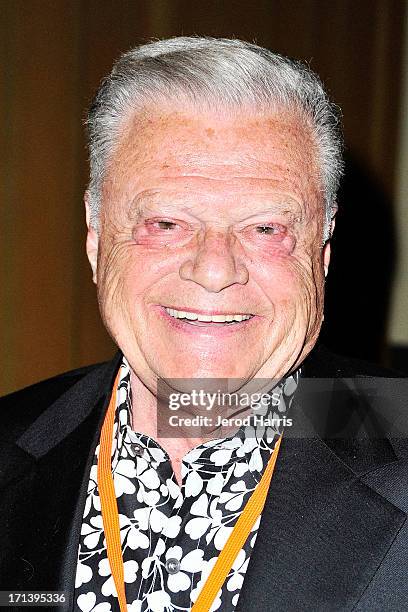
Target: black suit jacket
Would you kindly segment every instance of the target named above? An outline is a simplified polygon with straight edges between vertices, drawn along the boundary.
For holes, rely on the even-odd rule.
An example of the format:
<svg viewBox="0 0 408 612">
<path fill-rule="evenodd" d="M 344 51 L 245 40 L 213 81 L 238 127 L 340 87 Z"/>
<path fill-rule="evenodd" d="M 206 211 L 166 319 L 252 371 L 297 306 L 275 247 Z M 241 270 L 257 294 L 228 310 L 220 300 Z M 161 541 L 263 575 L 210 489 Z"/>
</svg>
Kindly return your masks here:
<svg viewBox="0 0 408 612">
<path fill-rule="evenodd" d="M 255 607 L 260 611 L 408 611 L 408 446 L 405 436 L 397 433 L 391 441 L 387 436 L 397 420 L 404 417 L 404 395 L 399 379 L 394 382 L 381 378 L 387 386 L 385 399 L 367 391 L 366 383 L 391 374 L 376 367 L 338 357 L 318 345 L 304 362 L 302 377 L 324 378 L 328 381 L 315 397 L 297 392 L 292 411 L 294 428 L 284 437 L 253 552 L 240 596 L 237 611 L 244 612 Z M 69 604 L 54 610 L 71 610 L 80 531 L 90 466 L 116 373 L 122 357 L 119 352 L 111 362 L 73 371 L 19 391 L 0 399 L 0 590 L 66 590 L 70 596 Z"/>
</svg>

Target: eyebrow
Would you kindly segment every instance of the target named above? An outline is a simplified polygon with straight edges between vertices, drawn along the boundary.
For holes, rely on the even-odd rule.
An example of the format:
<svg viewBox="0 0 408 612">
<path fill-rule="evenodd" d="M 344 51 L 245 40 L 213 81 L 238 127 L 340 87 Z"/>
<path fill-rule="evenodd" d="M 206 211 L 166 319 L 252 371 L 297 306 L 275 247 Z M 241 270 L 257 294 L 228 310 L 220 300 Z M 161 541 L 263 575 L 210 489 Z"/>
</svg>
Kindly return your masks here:
<svg viewBox="0 0 408 612">
<path fill-rule="evenodd" d="M 147 200 L 152 197 L 159 194 L 160 192 L 156 190 L 146 190 L 138 193 L 128 204 L 128 217 L 132 220 L 139 217 L 143 212 L 143 207 Z"/>
<path fill-rule="evenodd" d="M 259 210 L 255 210 L 251 216 L 255 216 L 267 214 L 271 213 L 289 217 L 303 219 L 303 214 L 299 206 L 294 201 L 292 207 L 289 202 L 281 201 L 277 201 L 270 204 L 265 207 L 259 208 Z"/>
<path fill-rule="evenodd" d="M 158 190 L 146 190 L 139 193 L 130 201 L 128 211 L 128 216 L 130 220 L 134 220 L 140 217 L 145 211 L 146 204 L 149 203 L 154 207 L 159 206 L 164 204 L 167 210 L 171 210 L 180 209 L 181 202 L 173 202 L 169 201 L 161 202 L 154 201 L 155 196 L 159 196 L 165 200 L 166 194 Z M 262 206 L 258 210 L 254 210 L 250 217 L 267 214 L 278 214 L 300 222 L 303 218 L 303 212 L 299 204 L 295 200 L 287 198 L 287 200 L 283 199 L 272 202 L 269 201 L 266 206 Z M 187 213 L 197 211 L 197 202 L 190 205 L 183 201 L 182 211 Z M 236 209 L 239 213 L 249 209 L 247 204 L 237 205 Z M 256 203 L 252 202 L 251 208 L 256 207 Z M 267 194 L 261 197 L 268 198 Z M 180 195 L 186 196 L 180 193 Z"/>
</svg>

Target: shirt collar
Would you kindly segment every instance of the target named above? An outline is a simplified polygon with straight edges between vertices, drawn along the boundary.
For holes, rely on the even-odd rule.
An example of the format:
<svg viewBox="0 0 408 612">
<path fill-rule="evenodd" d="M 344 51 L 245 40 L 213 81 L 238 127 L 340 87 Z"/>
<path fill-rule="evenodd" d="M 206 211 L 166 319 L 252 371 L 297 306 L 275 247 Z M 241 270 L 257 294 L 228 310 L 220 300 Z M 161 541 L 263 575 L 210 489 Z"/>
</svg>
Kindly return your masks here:
<svg viewBox="0 0 408 612">
<path fill-rule="evenodd" d="M 189 451 L 183 458 L 183 462 L 207 464 L 214 463 L 209 457 L 216 451 L 226 450 L 229 454 L 228 464 L 253 456 L 255 449 L 271 452 L 279 435 L 283 432 L 283 417 L 287 415 L 293 400 L 301 374 L 301 368 L 286 376 L 269 391 L 270 395 L 274 394 L 275 399 L 274 404 L 258 410 L 257 415 L 268 416 L 269 418 L 280 419 L 279 423 L 269 427 L 262 426 L 243 426 L 234 434 L 227 438 L 210 440 Z M 132 405 L 131 372 L 127 359 L 124 355 L 120 367 L 119 381 L 117 385 L 116 406 L 112 446 L 112 469 L 114 469 L 123 454 L 127 457 L 129 452 L 123 450 L 130 445 L 139 444 L 150 453 L 154 468 L 169 457 L 155 440 L 145 435 L 132 430 Z"/>
</svg>

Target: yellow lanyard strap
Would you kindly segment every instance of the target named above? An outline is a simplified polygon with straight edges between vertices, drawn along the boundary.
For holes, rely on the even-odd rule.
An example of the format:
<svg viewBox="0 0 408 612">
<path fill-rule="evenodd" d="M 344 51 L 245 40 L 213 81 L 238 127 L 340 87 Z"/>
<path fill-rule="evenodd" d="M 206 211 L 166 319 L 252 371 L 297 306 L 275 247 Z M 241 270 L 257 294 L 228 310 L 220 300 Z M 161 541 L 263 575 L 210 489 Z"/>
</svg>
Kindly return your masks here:
<svg viewBox="0 0 408 612">
<path fill-rule="evenodd" d="M 115 380 L 112 394 L 101 432 L 100 445 L 97 469 L 97 477 L 103 523 L 105 535 L 107 552 L 110 566 L 118 597 L 121 612 L 127 612 L 127 607 L 124 582 L 124 571 L 120 536 L 119 517 L 116 497 L 112 473 L 111 459 L 113 427 L 116 407 L 116 394 L 120 373 L 120 369 Z"/>
<path fill-rule="evenodd" d="M 282 436 L 280 436 L 276 443 L 272 454 L 269 460 L 262 477 L 244 508 L 227 541 L 225 546 L 220 553 L 215 564 L 202 589 L 195 603 L 192 608 L 192 612 L 208 612 L 218 592 L 222 586 L 239 552 L 245 543 L 256 521 L 261 514 L 263 509 L 276 462 Z"/>
<path fill-rule="evenodd" d="M 111 458 L 113 427 L 116 407 L 116 393 L 119 377 L 119 371 L 114 384 L 113 391 L 101 432 L 100 446 L 97 471 L 98 486 L 108 559 L 117 593 L 121 612 L 127 612 L 127 607 L 124 580 L 124 573 L 120 534 L 119 518 L 111 465 Z M 262 477 L 244 508 L 228 539 L 192 608 L 192 612 L 208 612 L 218 592 L 222 586 L 237 556 L 263 509 L 276 462 L 282 435 L 277 441 Z"/>
</svg>

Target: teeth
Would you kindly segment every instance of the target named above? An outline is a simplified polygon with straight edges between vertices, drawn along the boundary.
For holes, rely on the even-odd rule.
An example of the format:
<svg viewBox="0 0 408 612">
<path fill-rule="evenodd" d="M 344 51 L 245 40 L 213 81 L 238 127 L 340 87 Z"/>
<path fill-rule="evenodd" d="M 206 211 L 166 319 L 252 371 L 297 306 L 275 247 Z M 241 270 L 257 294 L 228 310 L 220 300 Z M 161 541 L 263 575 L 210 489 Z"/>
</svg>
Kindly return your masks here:
<svg viewBox="0 0 408 612">
<path fill-rule="evenodd" d="M 211 318 L 213 322 L 226 322 L 226 316 L 222 315 L 213 315 Z"/>
<path fill-rule="evenodd" d="M 197 320 L 198 317 L 197 314 L 189 312 L 186 312 L 185 314 L 185 318 L 187 318 L 189 320 Z"/>
<path fill-rule="evenodd" d="M 206 315 L 200 314 L 199 316 L 198 314 L 194 316 L 200 321 L 203 322 L 211 322 L 212 320 L 212 319 L 211 315 Z"/>
<path fill-rule="evenodd" d="M 242 315 L 238 314 L 218 315 L 204 315 L 199 313 L 180 311 L 170 308 L 165 308 L 166 312 L 171 316 L 178 319 L 197 320 L 203 322 L 214 322 L 218 323 L 231 322 L 239 322 L 247 320 L 253 316 L 249 314 Z"/>
</svg>

